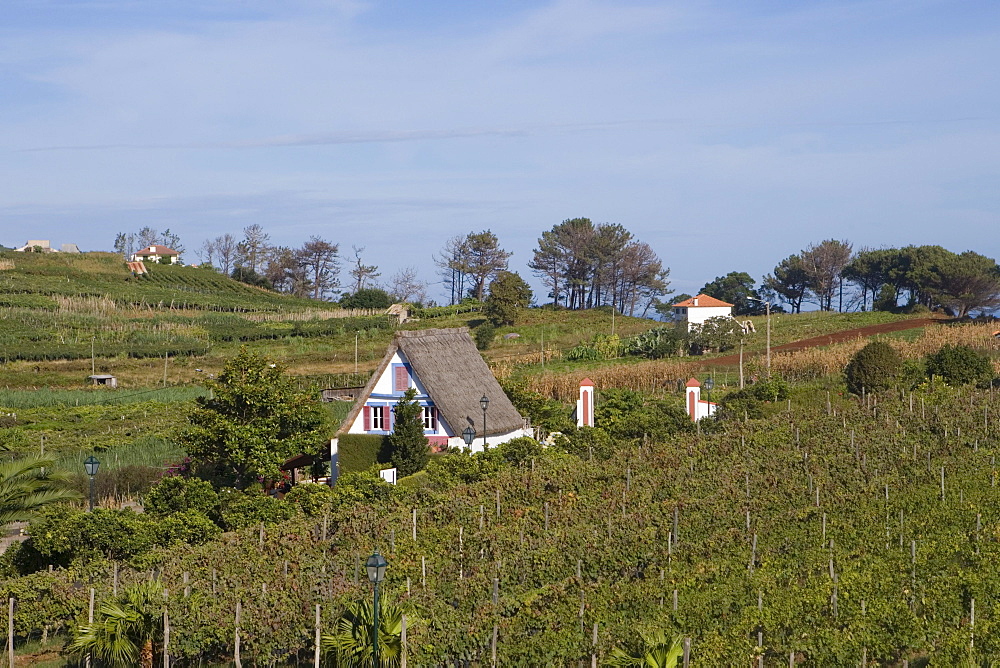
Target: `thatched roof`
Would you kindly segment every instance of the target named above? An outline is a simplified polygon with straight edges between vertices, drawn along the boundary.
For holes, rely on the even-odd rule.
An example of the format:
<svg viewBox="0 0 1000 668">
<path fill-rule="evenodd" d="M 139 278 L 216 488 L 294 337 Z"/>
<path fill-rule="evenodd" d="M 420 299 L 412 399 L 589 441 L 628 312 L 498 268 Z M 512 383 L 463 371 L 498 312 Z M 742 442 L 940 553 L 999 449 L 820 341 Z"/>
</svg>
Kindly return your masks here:
<svg viewBox="0 0 1000 668">
<path fill-rule="evenodd" d="M 441 415 L 457 436 L 469 425 L 473 426 L 478 436 L 482 436 L 483 414 L 479 401 L 484 394 L 490 401 L 486 417 L 487 435 L 504 434 L 524 427 L 524 421 L 502 389 L 480 354 L 466 328 L 398 331 L 384 357 L 341 426 L 341 431 L 346 431 L 355 420 L 397 350 L 402 351 L 410 365 L 413 373 L 424 387 Z"/>
</svg>

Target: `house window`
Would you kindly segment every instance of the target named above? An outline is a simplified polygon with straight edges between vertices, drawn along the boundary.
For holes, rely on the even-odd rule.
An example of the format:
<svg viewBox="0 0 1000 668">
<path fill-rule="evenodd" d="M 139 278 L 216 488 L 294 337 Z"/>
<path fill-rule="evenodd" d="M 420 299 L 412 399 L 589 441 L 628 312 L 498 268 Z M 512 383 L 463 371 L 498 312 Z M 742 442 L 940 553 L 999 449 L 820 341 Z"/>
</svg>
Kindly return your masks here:
<svg viewBox="0 0 1000 668">
<path fill-rule="evenodd" d="M 371 409 L 371 430 L 381 431 L 386 429 L 386 423 L 385 416 L 386 406 L 373 406 Z"/>
<path fill-rule="evenodd" d="M 424 430 L 437 431 L 436 408 L 432 406 L 424 406 L 422 414 Z"/>
</svg>

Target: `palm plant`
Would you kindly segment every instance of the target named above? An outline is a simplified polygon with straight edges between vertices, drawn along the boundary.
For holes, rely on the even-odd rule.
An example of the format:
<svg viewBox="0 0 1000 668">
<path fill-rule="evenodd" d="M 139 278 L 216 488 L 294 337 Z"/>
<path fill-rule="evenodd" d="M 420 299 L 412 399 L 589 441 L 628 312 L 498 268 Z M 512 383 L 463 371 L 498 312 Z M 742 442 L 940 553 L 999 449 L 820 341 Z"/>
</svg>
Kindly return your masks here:
<svg viewBox="0 0 1000 668">
<path fill-rule="evenodd" d="M 398 605 L 387 601 L 381 601 L 379 612 L 379 630 L 380 666 L 373 666 L 372 638 L 373 614 L 371 600 L 350 603 L 337 621 L 331 634 L 321 635 L 321 650 L 325 656 L 328 665 L 338 668 L 394 668 L 400 665 L 402 651 L 401 636 L 403 611 Z"/>
<path fill-rule="evenodd" d="M 57 502 L 82 498 L 80 494 L 66 486 L 67 477 L 65 473 L 57 473 L 50 471 L 55 461 L 46 457 L 31 455 L 13 461 L 0 463 L 0 526 L 13 522 L 31 519 L 36 512 L 43 507 Z"/>
<path fill-rule="evenodd" d="M 675 668 L 683 654 L 683 639 L 679 636 L 669 638 L 663 630 L 643 631 L 639 630 L 642 643 L 640 647 L 630 652 L 617 648 L 613 649 L 605 660 L 605 665 L 610 666 L 652 668 Z"/>
<path fill-rule="evenodd" d="M 100 661 L 113 666 L 140 666 L 144 668 L 153 668 L 153 640 L 161 632 L 162 588 L 158 582 L 142 582 L 123 591 L 116 599 L 102 603 L 94 623 L 79 627 L 69 647 L 70 651 L 82 654 L 90 654 Z"/>
</svg>

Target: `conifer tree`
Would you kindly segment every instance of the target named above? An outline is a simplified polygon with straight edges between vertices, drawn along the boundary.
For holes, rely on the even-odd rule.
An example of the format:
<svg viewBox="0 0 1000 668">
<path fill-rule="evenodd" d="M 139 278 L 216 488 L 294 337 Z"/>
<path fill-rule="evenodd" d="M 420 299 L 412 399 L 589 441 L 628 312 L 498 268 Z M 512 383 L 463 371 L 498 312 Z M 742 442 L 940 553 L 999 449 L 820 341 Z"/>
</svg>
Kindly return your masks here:
<svg viewBox="0 0 1000 668">
<path fill-rule="evenodd" d="M 393 431 L 388 437 L 391 463 L 397 468 L 397 474 L 401 477 L 413 474 L 425 468 L 429 459 L 428 441 L 423 432 L 422 408 L 415 399 L 417 389 L 409 388 L 397 403 L 394 409 L 394 418 Z"/>
</svg>

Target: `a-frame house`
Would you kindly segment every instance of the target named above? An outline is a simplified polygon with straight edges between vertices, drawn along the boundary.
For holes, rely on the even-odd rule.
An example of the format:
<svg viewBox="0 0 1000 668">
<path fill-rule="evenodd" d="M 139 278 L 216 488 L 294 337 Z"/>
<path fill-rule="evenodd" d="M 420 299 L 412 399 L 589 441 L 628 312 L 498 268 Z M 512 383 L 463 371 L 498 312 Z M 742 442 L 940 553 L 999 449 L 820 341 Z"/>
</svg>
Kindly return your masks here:
<svg viewBox="0 0 1000 668">
<path fill-rule="evenodd" d="M 484 446 L 484 413 L 480 400 L 485 396 L 488 400 L 485 421 L 486 445 L 496 445 L 520 436 L 532 436 L 532 431 L 510 401 L 480 354 L 466 328 L 398 331 L 384 357 L 342 424 L 339 433 L 383 435 L 391 433 L 393 425 L 393 408 L 405 391 L 412 387 L 417 391 L 416 399 L 423 408 L 424 432 L 431 446 L 440 449 L 447 447 L 466 447 L 462 432 L 469 426 L 476 432 L 471 449 L 481 451 Z"/>
</svg>

